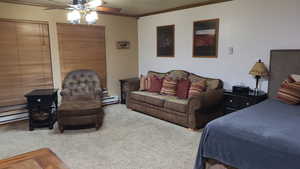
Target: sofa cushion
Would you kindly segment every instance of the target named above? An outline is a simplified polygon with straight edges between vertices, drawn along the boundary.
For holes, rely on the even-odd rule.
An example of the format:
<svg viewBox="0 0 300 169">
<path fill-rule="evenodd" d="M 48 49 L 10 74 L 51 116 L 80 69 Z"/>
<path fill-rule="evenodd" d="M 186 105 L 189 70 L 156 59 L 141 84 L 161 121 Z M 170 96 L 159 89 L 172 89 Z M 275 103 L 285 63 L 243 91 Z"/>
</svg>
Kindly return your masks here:
<svg viewBox="0 0 300 169">
<path fill-rule="evenodd" d="M 188 78 L 189 74 L 188 72 L 181 70 L 175 70 L 168 72 L 166 76 L 167 77 L 175 80 L 186 79 Z"/>
<path fill-rule="evenodd" d="M 131 97 L 136 100 L 148 103 L 149 104 L 155 105 L 156 106 L 163 107 L 165 100 L 165 96 L 161 95 L 160 95 L 157 93 L 150 92 L 144 91 L 133 91 L 135 92 L 131 92 Z"/>
<path fill-rule="evenodd" d="M 207 88 L 209 90 L 213 90 L 217 89 L 221 87 L 221 83 L 220 85 L 221 81 L 219 79 L 215 79 L 205 78 L 191 73 L 188 78 L 192 83 L 195 82 L 202 80 L 206 80 Z"/>
<path fill-rule="evenodd" d="M 168 109 L 183 113 L 186 113 L 188 103 L 188 99 L 179 99 L 173 96 L 168 96 L 165 98 L 165 102 L 164 107 Z"/>
</svg>

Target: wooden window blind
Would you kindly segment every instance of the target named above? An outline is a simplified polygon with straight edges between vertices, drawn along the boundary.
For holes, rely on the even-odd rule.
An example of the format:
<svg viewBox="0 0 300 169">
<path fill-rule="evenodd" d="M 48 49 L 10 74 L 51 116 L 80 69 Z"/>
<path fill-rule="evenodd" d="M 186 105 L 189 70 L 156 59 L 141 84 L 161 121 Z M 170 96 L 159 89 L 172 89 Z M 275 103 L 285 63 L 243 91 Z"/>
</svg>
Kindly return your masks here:
<svg viewBox="0 0 300 169">
<path fill-rule="evenodd" d="M 34 89 L 47 88 L 53 88 L 52 73 L 51 63 L 50 48 L 48 28 L 48 24 L 43 22 L 36 22 L 13 20 L 8 20 L 0 19 L 0 94 L 0 107 L 22 104 L 26 102 L 24 95 Z"/>
<path fill-rule="evenodd" d="M 59 45 L 60 61 L 62 77 L 64 80 L 66 74 L 74 70 L 83 69 L 88 69 L 96 71 L 99 75 L 101 79 L 101 83 L 102 87 L 106 87 L 106 62 L 105 39 L 105 27 L 101 26 L 92 25 L 84 25 L 62 24 L 57 24 L 58 35 Z"/>
</svg>

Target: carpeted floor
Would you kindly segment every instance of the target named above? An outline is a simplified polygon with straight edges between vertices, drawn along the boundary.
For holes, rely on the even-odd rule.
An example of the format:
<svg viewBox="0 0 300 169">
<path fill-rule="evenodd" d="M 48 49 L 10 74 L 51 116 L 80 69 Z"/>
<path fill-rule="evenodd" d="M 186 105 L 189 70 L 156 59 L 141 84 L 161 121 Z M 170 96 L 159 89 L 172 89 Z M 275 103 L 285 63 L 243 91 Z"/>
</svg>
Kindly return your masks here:
<svg viewBox="0 0 300 169">
<path fill-rule="evenodd" d="M 17 123 L 9 125 L 0 126 L 0 159 L 6 158 L 11 156 L 45 147 L 52 149 L 71 169 L 193 169 L 194 162 L 198 148 L 201 132 L 190 131 L 185 128 L 166 122 L 129 110 L 123 105 L 113 105 L 105 108 L 106 114 L 102 128 L 98 131 L 91 129 L 71 131 L 66 130 L 64 134 L 60 134 L 56 126 L 54 130 L 41 129 L 37 129 L 32 132 L 28 131 L 28 126 L 27 122 Z"/>
</svg>

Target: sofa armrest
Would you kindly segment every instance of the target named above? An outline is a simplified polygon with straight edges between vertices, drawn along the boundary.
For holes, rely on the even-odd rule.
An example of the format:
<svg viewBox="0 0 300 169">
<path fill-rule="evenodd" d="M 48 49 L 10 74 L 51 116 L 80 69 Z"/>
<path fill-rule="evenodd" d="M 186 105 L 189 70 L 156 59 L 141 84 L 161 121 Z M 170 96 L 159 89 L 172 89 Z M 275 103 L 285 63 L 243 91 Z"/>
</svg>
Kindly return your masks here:
<svg viewBox="0 0 300 169">
<path fill-rule="evenodd" d="M 223 100 L 223 89 L 219 89 L 215 90 L 210 90 L 206 92 L 200 93 L 202 94 L 196 97 L 193 97 L 188 100 L 188 113 L 190 126 L 192 126 L 192 128 L 196 128 L 197 124 L 196 125 L 197 113 L 199 113 L 206 112 L 212 107 L 221 105 Z"/>
</svg>

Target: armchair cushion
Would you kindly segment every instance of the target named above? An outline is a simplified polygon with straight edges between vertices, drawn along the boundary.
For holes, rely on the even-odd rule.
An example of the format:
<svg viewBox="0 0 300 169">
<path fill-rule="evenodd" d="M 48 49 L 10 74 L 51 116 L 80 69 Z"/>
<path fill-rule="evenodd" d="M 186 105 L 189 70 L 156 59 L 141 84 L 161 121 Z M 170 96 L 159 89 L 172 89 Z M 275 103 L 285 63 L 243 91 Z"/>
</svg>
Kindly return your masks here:
<svg viewBox="0 0 300 169">
<path fill-rule="evenodd" d="M 72 116 L 76 115 L 77 116 L 94 114 L 96 113 L 92 110 L 98 111 L 102 109 L 101 101 L 93 100 L 78 100 L 74 101 L 64 101 L 60 106 L 60 111 L 59 115 L 62 116 Z"/>
</svg>

